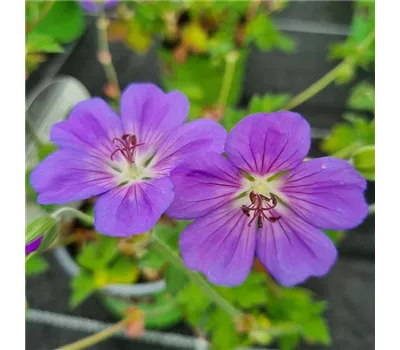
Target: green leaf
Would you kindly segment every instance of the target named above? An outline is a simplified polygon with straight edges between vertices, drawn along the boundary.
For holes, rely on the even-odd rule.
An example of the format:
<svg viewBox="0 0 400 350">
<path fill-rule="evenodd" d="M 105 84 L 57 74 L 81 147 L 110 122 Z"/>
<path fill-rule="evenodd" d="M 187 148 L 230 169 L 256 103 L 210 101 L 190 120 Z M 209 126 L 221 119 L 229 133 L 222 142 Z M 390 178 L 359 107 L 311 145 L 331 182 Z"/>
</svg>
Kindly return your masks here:
<svg viewBox="0 0 400 350">
<path fill-rule="evenodd" d="M 241 120 L 248 114 L 246 110 L 242 110 L 229 107 L 225 110 L 223 119 L 221 120 L 221 124 L 229 131 Z"/>
<path fill-rule="evenodd" d="M 31 257 L 25 262 L 25 273 L 27 276 L 39 274 L 43 272 L 48 268 L 48 264 L 46 260 L 43 258 L 35 254 Z"/>
<path fill-rule="evenodd" d="M 63 48 L 50 36 L 44 34 L 36 33 L 31 33 L 26 36 L 26 53 L 56 53 L 63 52 Z"/>
<path fill-rule="evenodd" d="M 325 234 L 331 239 L 336 246 L 345 238 L 345 231 L 333 230 L 324 230 Z"/>
<path fill-rule="evenodd" d="M 253 96 L 250 102 L 249 107 L 249 113 L 261 113 L 259 112 L 267 113 L 274 112 L 282 109 L 282 107 L 290 100 L 291 94 L 266 94 L 262 96 L 257 95 Z"/>
<path fill-rule="evenodd" d="M 83 12 L 79 4 L 74 1 L 56 1 L 48 12 L 32 31 L 32 34 L 39 34 L 46 35 L 53 38 L 55 42 L 64 43 L 68 43 L 78 38 L 84 32 L 84 21 Z"/>
<path fill-rule="evenodd" d="M 42 216 L 34 220 L 26 226 L 25 235 L 25 244 L 29 243 L 39 236 L 44 234 L 57 225 L 57 223 L 55 219 L 50 216 Z"/>
<path fill-rule="evenodd" d="M 167 261 L 166 257 L 161 255 L 158 251 L 154 249 L 150 246 L 146 252 L 140 260 L 140 267 L 143 268 L 151 268 L 157 270 L 159 270 Z"/>
<path fill-rule="evenodd" d="M 189 283 L 177 294 L 176 300 L 182 307 L 184 309 L 187 321 L 194 326 L 198 326 L 203 315 L 207 310 L 211 304 L 209 297 L 194 283 Z"/>
<path fill-rule="evenodd" d="M 58 150 L 58 148 L 55 144 L 51 143 L 46 143 L 44 144 L 39 146 L 38 149 L 38 158 L 40 162 L 42 161 L 48 156 L 57 150 Z"/>
<path fill-rule="evenodd" d="M 354 109 L 361 110 L 365 110 L 373 112 L 375 111 L 375 88 L 373 85 L 366 82 L 362 82 L 355 87 L 352 92 L 347 103 L 349 107 Z"/>
<path fill-rule="evenodd" d="M 321 147 L 323 151 L 329 154 L 333 154 L 339 158 L 348 159 L 356 151 L 364 145 L 370 145 L 375 143 L 375 125 L 374 120 L 370 122 L 367 118 L 354 114 L 347 113 L 344 117 L 348 123 L 340 123 L 334 126 L 331 131 L 331 134 L 322 142 Z"/>
<path fill-rule="evenodd" d="M 165 280 L 166 278 L 167 288 L 168 292 L 172 294 L 173 295 L 175 295 L 181 291 L 185 286 L 188 282 L 188 278 L 186 274 L 181 271 L 173 266 L 168 266 L 164 274 Z"/>
<path fill-rule="evenodd" d="M 375 145 L 369 145 L 371 146 L 366 146 L 358 150 L 353 154 L 352 159 L 352 163 L 357 170 L 368 180 L 375 181 Z"/>
<path fill-rule="evenodd" d="M 262 273 L 251 272 L 247 279 L 242 285 L 232 288 L 220 287 L 216 289 L 227 299 L 231 302 L 236 304 L 244 309 L 248 309 L 259 306 L 265 306 L 267 301 L 267 297 L 266 290 L 265 281 L 264 277 Z"/>
<path fill-rule="evenodd" d="M 235 326 L 230 315 L 229 315 L 224 311 L 219 308 L 215 309 L 207 320 L 206 326 L 206 330 L 211 333 L 211 341 L 213 349 L 217 350 L 221 350 L 234 349 L 239 343 L 239 337 L 236 331 Z"/>
<path fill-rule="evenodd" d="M 120 283 L 125 284 L 130 284 L 134 283 L 138 280 L 140 273 L 138 266 L 129 258 L 125 256 L 119 256 L 115 262 L 111 267 L 107 269 L 107 284 L 116 284 Z"/>
<path fill-rule="evenodd" d="M 246 41 L 249 43 L 254 42 L 257 47 L 261 50 L 266 51 L 270 51 L 274 49 L 279 49 L 285 52 L 292 52 L 295 50 L 295 46 L 294 42 L 291 38 L 286 35 L 279 32 L 276 28 L 272 20 L 266 13 L 260 13 L 248 24 L 247 31 Z"/>
<path fill-rule="evenodd" d="M 90 270 L 100 269 L 106 266 L 116 256 L 117 252 L 118 239 L 114 237 L 110 237 L 101 235 L 97 241 L 93 242 L 89 242 L 85 248 L 81 251 L 77 257 L 77 260 L 80 265 Z"/>
<path fill-rule="evenodd" d="M 317 343 L 327 345 L 329 345 L 331 341 L 330 335 L 325 320 L 321 318 L 314 318 L 309 321 L 303 324 L 303 338 L 310 343 Z"/>
<path fill-rule="evenodd" d="M 162 68 L 163 72 L 162 77 L 163 83 L 167 91 L 176 90 L 182 91 L 188 97 L 191 102 L 202 108 L 206 107 L 215 106 L 219 96 L 222 84 L 225 68 L 224 62 L 212 62 L 209 55 L 190 55 L 184 64 L 178 64 L 170 51 L 164 50 L 160 50 L 159 54 L 162 61 Z M 244 74 L 247 51 L 241 49 L 239 57 L 235 64 L 233 79 L 227 101 L 227 106 L 231 106 L 235 105 L 240 97 Z"/>
<path fill-rule="evenodd" d="M 92 275 L 85 272 L 81 272 L 71 280 L 71 285 L 72 293 L 70 301 L 70 307 L 74 308 L 77 306 L 93 293 L 96 290 L 96 286 L 94 278 Z"/>
</svg>

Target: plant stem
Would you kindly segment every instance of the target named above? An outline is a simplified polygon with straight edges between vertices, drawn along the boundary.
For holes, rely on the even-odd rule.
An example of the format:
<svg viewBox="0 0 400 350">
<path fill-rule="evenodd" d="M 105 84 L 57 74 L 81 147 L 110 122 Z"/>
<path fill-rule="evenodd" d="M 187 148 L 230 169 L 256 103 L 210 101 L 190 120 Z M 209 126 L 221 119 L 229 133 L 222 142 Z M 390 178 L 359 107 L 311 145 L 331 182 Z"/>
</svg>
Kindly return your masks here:
<svg viewBox="0 0 400 350">
<path fill-rule="evenodd" d="M 129 319 L 124 319 L 114 325 L 99 332 L 90 336 L 65 346 L 59 348 L 56 350 L 74 350 L 85 349 L 106 339 L 119 332 L 124 329 L 126 325 L 129 321 Z"/>
<path fill-rule="evenodd" d="M 222 83 L 219 97 L 217 102 L 217 106 L 222 107 L 226 107 L 227 102 L 229 97 L 229 93 L 230 93 L 234 75 L 236 63 L 239 58 L 239 53 L 236 51 L 231 51 L 226 55 L 225 60 L 225 70 Z"/>
<path fill-rule="evenodd" d="M 162 253 L 164 253 L 167 258 L 175 267 L 179 269 L 183 272 L 194 282 L 198 284 L 205 293 L 212 301 L 223 309 L 233 317 L 237 317 L 242 315 L 242 312 L 236 308 L 220 295 L 213 287 L 209 285 L 207 281 L 197 273 L 187 269 L 182 261 L 178 255 L 167 245 L 155 234 L 153 236 L 153 243 L 156 249 L 157 249 Z"/>
<path fill-rule="evenodd" d="M 43 140 L 39 137 L 35 130 L 35 129 L 31 123 L 29 118 L 28 115 L 26 115 L 25 120 L 26 129 L 32 136 L 37 146 L 43 146 L 44 144 Z"/>
<path fill-rule="evenodd" d="M 99 13 L 96 23 L 97 32 L 98 54 L 98 60 L 103 66 L 106 77 L 109 84 L 118 90 L 118 94 L 120 94 L 120 89 L 116 72 L 112 62 L 112 57 L 109 49 L 108 40 L 107 34 L 108 20 L 105 15 L 104 10 Z"/>
<path fill-rule="evenodd" d="M 303 103 L 318 93 L 334 81 L 339 75 L 342 69 L 353 62 L 353 57 L 348 57 L 330 71 L 325 75 L 305 90 L 296 96 L 291 99 L 283 108 L 285 110 L 290 110 L 294 108 Z M 364 40 L 358 47 L 359 50 L 362 50 L 370 45 L 373 41 L 375 37 L 375 33 L 373 30 Z"/>
<path fill-rule="evenodd" d="M 65 214 L 70 214 L 72 215 L 83 222 L 88 225 L 93 225 L 94 223 L 94 219 L 93 217 L 82 212 L 76 209 L 69 207 L 64 207 L 59 209 L 52 214 L 52 217 L 56 219 L 60 219 L 61 216 Z"/>
</svg>

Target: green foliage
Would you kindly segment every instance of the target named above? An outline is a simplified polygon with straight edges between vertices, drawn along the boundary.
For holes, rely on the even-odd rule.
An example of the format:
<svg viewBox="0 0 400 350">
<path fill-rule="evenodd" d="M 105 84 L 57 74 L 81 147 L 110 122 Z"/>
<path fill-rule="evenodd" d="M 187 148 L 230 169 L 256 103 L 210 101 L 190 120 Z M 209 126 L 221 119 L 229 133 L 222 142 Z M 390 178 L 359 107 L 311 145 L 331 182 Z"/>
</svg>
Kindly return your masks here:
<svg viewBox="0 0 400 350">
<path fill-rule="evenodd" d="M 336 59 L 350 58 L 354 65 L 367 68 L 369 64 L 374 62 L 375 58 L 375 52 L 374 41 L 372 40 L 370 45 L 364 45 L 367 37 L 374 33 L 375 29 L 375 1 L 358 1 L 353 3 L 355 7 L 349 35 L 345 42 L 332 45 L 330 52 L 330 57 Z"/>
<path fill-rule="evenodd" d="M 362 82 L 354 87 L 350 96 L 347 102 L 348 107 L 357 110 L 362 110 L 366 111 L 375 112 L 375 88 L 373 85 L 366 82 Z"/>
<path fill-rule="evenodd" d="M 225 67 L 224 62 L 214 64 L 210 63 L 209 57 L 203 56 L 190 56 L 183 65 L 177 63 L 170 52 L 166 50 L 160 50 L 160 56 L 164 65 L 163 68 L 165 73 L 162 77 L 164 85 L 167 91 L 176 90 L 180 90 L 188 97 L 191 102 L 201 106 L 214 106 L 218 99 L 220 93 Z M 236 104 L 240 96 L 242 80 L 244 72 L 245 59 L 247 56 L 247 52 L 241 51 L 238 59 L 235 65 L 235 70 L 232 83 L 227 101 L 228 107 Z"/>
<path fill-rule="evenodd" d="M 82 270 L 79 274 L 74 277 L 71 281 L 71 285 L 72 293 L 70 301 L 70 307 L 74 308 L 77 306 L 93 293 L 96 289 L 96 284 L 93 275 L 83 271 Z"/>
<path fill-rule="evenodd" d="M 323 317 L 326 306 L 325 302 L 314 302 L 309 291 L 301 288 L 280 288 L 274 293 L 270 291 L 267 302 L 268 308 L 268 312 L 270 316 L 272 324 L 283 322 L 295 324 L 299 327 L 299 334 L 309 343 L 317 343 L 327 345 L 331 342 L 328 329 Z M 300 339 L 296 334 L 291 334 L 280 337 L 280 342 L 283 349 L 294 349 Z"/>
<path fill-rule="evenodd" d="M 50 37 L 55 41 L 62 44 L 70 42 L 78 38 L 83 33 L 84 27 L 84 19 L 82 10 L 79 4 L 74 1 L 55 1 L 50 9 L 40 21 L 32 30 L 32 34 L 38 34 Z"/>
<path fill-rule="evenodd" d="M 39 162 L 43 161 L 44 159 L 52 153 L 56 151 L 58 148 L 55 144 L 51 143 L 45 143 L 41 145 L 38 145 L 38 158 Z"/>
<path fill-rule="evenodd" d="M 94 270 L 103 268 L 110 263 L 117 253 L 117 248 L 118 242 L 117 238 L 101 235 L 97 241 L 88 243 L 79 253 L 77 257 L 77 261 L 81 266 L 90 270 Z"/>
<path fill-rule="evenodd" d="M 180 291 L 176 297 L 176 301 L 181 304 L 185 315 L 185 319 L 193 326 L 197 327 L 202 319 L 203 315 L 207 311 L 211 304 L 209 297 L 194 283 L 190 282 Z"/>
<path fill-rule="evenodd" d="M 229 131 L 241 120 L 248 114 L 246 110 L 237 109 L 230 107 L 229 107 L 225 110 L 223 119 L 221 120 L 221 124 Z"/>
<path fill-rule="evenodd" d="M 325 234 L 329 237 L 336 246 L 343 240 L 346 234 L 346 232 L 345 231 L 329 230 L 324 230 Z"/>
<path fill-rule="evenodd" d="M 233 349 L 239 344 L 240 340 L 235 328 L 235 326 L 232 320 L 232 317 L 224 311 L 220 309 L 215 309 L 211 314 L 207 321 L 205 329 L 211 334 L 211 338 L 212 348 L 216 350 L 224 350 Z"/>
<path fill-rule="evenodd" d="M 247 31 L 246 41 L 249 43 L 254 42 L 259 49 L 263 51 L 270 51 L 274 49 L 278 49 L 287 52 L 293 52 L 295 49 L 295 43 L 291 38 L 284 34 L 280 33 L 274 24 L 272 20 L 266 13 L 260 13 L 248 24 Z"/>
<path fill-rule="evenodd" d="M 291 96 L 290 94 L 266 94 L 262 96 L 257 95 L 253 96 L 250 102 L 249 107 L 249 114 L 254 113 L 268 113 L 278 111 L 282 109 L 285 104 L 290 100 Z"/>
<path fill-rule="evenodd" d="M 56 42 L 54 38 L 48 35 L 37 33 L 29 33 L 26 37 L 26 44 L 25 46 L 26 54 L 33 53 L 58 53 L 63 51 L 63 48 Z"/>
<path fill-rule="evenodd" d="M 221 295 L 223 295 L 227 300 L 245 310 L 257 307 L 262 307 L 266 305 L 267 299 L 265 280 L 263 274 L 255 272 L 251 272 L 247 279 L 244 283 L 239 286 L 231 288 L 221 287 L 217 288 Z"/>
<path fill-rule="evenodd" d="M 351 155 L 361 147 L 367 145 L 373 145 L 375 142 L 375 122 L 356 114 L 347 113 L 344 118 L 348 123 L 340 123 L 334 126 L 331 131 L 331 134 L 322 142 L 321 147 L 324 152 L 334 155 L 339 158 L 347 159 L 351 157 Z"/>
<path fill-rule="evenodd" d="M 35 254 L 31 257 L 25 262 L 25 273 L 27 276 L 39 274 L 43 272 L 48 269 L 48 264 L 46 260 L 43 258 Z"/>
<path fill-rule="evenodd" d="M 351 159 L 351 161 L 354 166 L 367 180 L 374 181 L 375 179 L 375 145 L 366 146 L 361 148 L 354 153 Z"/>
</svg>

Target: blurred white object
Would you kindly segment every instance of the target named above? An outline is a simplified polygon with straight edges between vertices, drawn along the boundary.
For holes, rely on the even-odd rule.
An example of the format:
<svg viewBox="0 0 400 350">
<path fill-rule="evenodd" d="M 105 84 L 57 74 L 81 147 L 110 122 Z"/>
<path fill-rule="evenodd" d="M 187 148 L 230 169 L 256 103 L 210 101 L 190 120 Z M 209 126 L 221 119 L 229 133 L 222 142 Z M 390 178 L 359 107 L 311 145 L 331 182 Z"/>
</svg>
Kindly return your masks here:
<svg viewBox="0 0 400 350">
<path fill-rule="evenodd" d="M 51 126 L 55 123 L 65 119 L 70 111 L 77 103 L 90 98 L 90 93 L 76 78 L 66 76 L 64 77 L 58 77 L 50 81 L 44 82 L 36 88 L 27 96 L 26 103 L 26 117 L 38 137 L 46 143 L 49 139 Z M 31 133 L 27 132 L 25 140 L 25 158 L 26 168 L 33 166 L 36 162 L 36 153 L 35 140 Z M 26 203 L 26 223 L 34 219 L 43 214 L 39 206 L 33 203 Z"/>
</svg>

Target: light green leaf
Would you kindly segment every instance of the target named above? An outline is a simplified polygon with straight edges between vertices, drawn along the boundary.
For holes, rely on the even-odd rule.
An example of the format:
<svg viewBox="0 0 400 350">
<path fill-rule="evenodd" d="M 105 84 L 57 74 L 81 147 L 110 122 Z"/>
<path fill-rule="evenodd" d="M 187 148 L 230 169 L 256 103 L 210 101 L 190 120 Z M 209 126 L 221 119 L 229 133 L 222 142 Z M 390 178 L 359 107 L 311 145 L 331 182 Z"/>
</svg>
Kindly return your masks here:
<svg viewBox="0 0 400 350">
<path fill-rule="evenodd" d="M 55 144 L 51 143 L 46 143 L 44 144 L 39 146 L 38 149 L 38 158 L 40 162 L 42 161 L 48 156 L 52 153 L 56 151 L 58 148 Z"/>
<path fill-rule="evenodd" d="M 198 326 L 201 319 L 203 315 L 207 310 L 211 304 L 211 302 L 208 296 L 204 294 L 202 290 L 194 283 L 188 283 L 178 294 L 176 298 L 177 302 L 181 305 L 185 312 L 186 318 L 193 326 Z"/>
<path fill-rule="evenodd" d="M 164 274 L 165 280 L 166 278 L 167 288 L 168 292 L 172 294 L 173 295 L 175 295 L 180 292 L 184 288 L 188 281 L 188 279 L 187 275 L 180 270 L 172 266 L 168 266 Z"/>
<path fill-rule="evenodd" d="M 43 272 L 48 268 L 48 264 L 46 260 L 44 258 L 39 256 L 35 254 L 29 259 L 25 262 L 25 274 L 28 276 L 42 273 Z"/>
<path fill-rule="evenodd" d="M 366 146 L 356 151 L 353 155 L 351 161 L 354 166 L 367 180 L 374 181 L 375 179 L 375 145 L 369 145 L 371 146 Z"/>
<path fill-rule="evenodd" d="M 55 219 L 50 216 L 43 216 L 34 220 L 26 226 L 25 235 L 25 244 L 29 243 L 39 236 L 46 233 L 47 232 L 52 228 L 57 225 L 57 223 Z"/>
<path fill-rule="evenodd" d="M 345 238 L 346 231 L 331 230 L 324 230 L 325 234 L 331 239 L 336 246 Z"/>
<path fill-rule="evenodd" d="M 223 350 L 234 349 L 239 343 L 239 338 L 234 324 L 231 317 L 226 312 L 219 308 L 215 309 L 207 320 L 206 326 L 206 330 L 211 333 L 211 341 L 213 349 L 218 350 Z"/>
<path fill-rule="evenodd" d="M 84 21 L 83 12 L 79 4 L 74 1 L 56 1 L 48 12 L 32 31 L 32 34 L 37 34 L 46 35 L 53 38 L 55 42 L 64 43 L 68 43 L 78 38 L 84 32 Z"/>
<path fill-rule="evenodd" d="M 95 281 L 93 275 L 84 272 L 80 272 L 79 274 L 74 277 L 71 281 L 71 285 L 72 293 L 70 301 L 70 307 L 74 308 L 77 306 L 93 293 L 96 289 Z"/>
<path fill-rule="evenodd" d="M 253 96 L 250 102 L 249 107 L 249 113 L 268 113 L 277 111 L 281 110 L 284 105 L 288 102 L 291 96 L 290 94 L 266 94 L 262 96 L 257 95 Z"/>
<path fill-rule="evenodd" d="M 31 33 L 26 36 L 26 53 L 58 53 L 63 51 L 63 48 L 50 36 L 44 34 L 36 33 Z"/>
<path fill-rule="evenodd" d="M 106 270 L 107 276 L 107 284 L 116 284 L 120 283 L 125 284 L 130 284 L 134 283 L 138 280 L 140 273 L 138 266 L 129 258 L 125 256 L 119 256 L 115 262 L 111 267 Z"/>
<path fill-rule="evenodd" d="M 98 241 L 93 242 L 89 242 L 85 248 L 80 252 L 77 258 L 78 263 L 82 266 L 90 270 L 100 269 L 106 266 L 116 256 L 117 252 L 118 239 L 114 237 L 102 236 L 99 237 Z"/>
<path fill-rule="evenodd" d="M 306 341 L 310 343 L 316 343 L 320 344 L 329 345 L 331 341 L 330 335 L 325 320 L 321 318 L 314 318 L 304 323 L 302 329 L 303 335 Z"/>
<path fill-rule="evenodd" d="M 373 85 L 366 82 L 362 82 L 353 89 L 351 94 L 347 103 L 349 107 L 354 109 L 361 110 L 367 110 L 373 112 L 375 111 L 375 88 Z"/>
<path fill-rule="evenodd" d="M 276 28 L 272 20 L 266 13 L 260 13 L 248 24 L 247 31 L 246 41 L 249 43 L 254 42 L 257 47 L 261 50 L 266 51 L 270 51 L 274 49 L 279 49 L 285 52 L 293 52 L 295 49 L 295 44 L 293 40 L 286 35 L 279 32 Z"/>
</svg>

